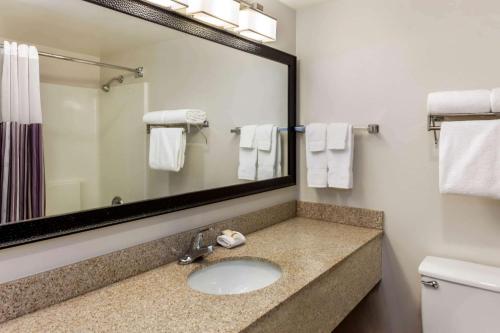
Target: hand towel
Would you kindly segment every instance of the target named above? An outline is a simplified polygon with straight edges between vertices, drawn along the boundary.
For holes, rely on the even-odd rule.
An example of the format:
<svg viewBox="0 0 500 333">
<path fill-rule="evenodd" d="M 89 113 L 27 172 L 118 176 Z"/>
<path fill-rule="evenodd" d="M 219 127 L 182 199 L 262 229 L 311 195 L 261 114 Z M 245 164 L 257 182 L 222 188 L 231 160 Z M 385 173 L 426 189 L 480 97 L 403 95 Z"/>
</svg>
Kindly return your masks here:
<svg viewBox="0 0 500 333">
<path fill-rule="evenodd" d="M 307 178 L 308 186 L 314 188 L 326 188 L 327 186 L 328 175 L 327 166 L 326 141 L 326 124 L 311 124 L 306 127 L 306 156 Z"/>
<path fill-rule="evenodd" d="M 311 152 L 320 152 L 326 150 L 326 128 L 327 128 L 326 124 L 320 123 L 312 123 L 306 127 L 306 138 L 307 150 Z"/>
<path fill-rule="evenodd" d="M 346 147 L 348 132 L 348 123 L 330 123 L 327 128 L 327 149 L 344 150 Z"/>
<path fill-rule="evenodd" d="M 257 125 L 249 125 L 245 126 L 240 129 L 240 148 L 255 148 L 255 137 Z"/>
<path fill-rule="evenodd" d="M 200 125 L 204 123 L 207 119 L 206 113 L 202 110 L 186 109 L 180 110 L 170 110 L 150 112 L 144 114 L 143 118 L 143 122 L 147 124 L 154 125 L 183 124 L 196 124 Z"/>
<path fill-rule="evenodd" d="M 333 188 L 346 189 L 352 189 L 353 185 L 353 168 L 354 146 L 354 137 L 352 125 L 348 125 L 347 133 L 346 146 L 345 150 L 338 150 L 328 149 L 327 153 L 328 175 L 328 186 Z"/>
<path fill-rule="evenodd" d="M 242 245 L 246 242 L 246 238 L 241 233 L 234 231 L 229 230 L 225 230 L 222 235 L 218 236 L 217 239 L 218 244 L 219 244 L 224 247 L 229 249 Z"/>
<path fill-rule="evenodd" d="M 182 128 L 152 128 L 150 136 L 149 165 L 151 169 L 169 171 L 179 172 L 184 165 L 186 142 L 186 134 Z"/>
<path fill-rule="evenodd" d="M 500 120 L 487 120 L 483 121 L 442 122 L 439 149 L 439 184 L 441 193 L 450 193 L 486 197 L 500 199 L 500 152 L 498 147 L 500 140 Z"/>
<path fill-rule="evenodd" d="M 457 91 L 437 92 L 429 94 L 428 99 L 428 110 L 429 114 L 452 114 L 475 113 L 486 113 L 491 112 L 491 92 L 488 90 L 471 90 L 469 91 Z"/>
<path fill-rule="evenodd" d="M 257 147 L 259 150 L 266 151 L 271 151 L 272 134 L 274 126 L 271 124 L 267 124 L 265 125 L 261 125 L 257 126 L 256 133 L 256 139 Z"/>
<path fill-rule="evenodd" d="M 257 150 L 255 142 L 255 138 L 256 126 L 252 125 L 248 126 L 241 127 L 240 139 L 239 160 L 238 174 L 238 178 L 242 180 L 256 180 L 257 170 Z"/>
<path fill-rule="evenodd" d="M 278 129 L 276 126 L 273 126 L 271 133 L 271 149 L 268 151 L 262 150 L 258 150 L 258 154 L 257 161 L 258 159 L 257 176 L 257 180 L 264 180 L 273 178 L 278 177 L 278 171 L 281 167 L 281 161 L 279 157 L 280 151 L 279 143 L 280 144 Z"/>
<path fill-rule="evenodd" d="M 491 99 L 490 97 L 491 103 L 491 108 L 492 112 L 496 113 L 500 113 L 500 88 L 495 88 L 497 89 L 493 89 L 491 93 Z"/>
</svg>

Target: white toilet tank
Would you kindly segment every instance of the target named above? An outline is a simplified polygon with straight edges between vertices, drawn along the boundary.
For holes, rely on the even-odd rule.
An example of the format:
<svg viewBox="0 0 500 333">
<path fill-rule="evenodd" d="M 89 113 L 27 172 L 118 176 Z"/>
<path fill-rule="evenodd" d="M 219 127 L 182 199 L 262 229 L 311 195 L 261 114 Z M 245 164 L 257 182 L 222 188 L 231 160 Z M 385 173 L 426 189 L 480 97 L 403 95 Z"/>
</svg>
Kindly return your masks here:
<svg viewBox="0 0 500 333">
<path fill-rule="evenodd" d="M 419 268 L 422 284 L 422 316 L 424 333 L 500 333 L 500 268 L 436 257 L 425 257 Z"/>
</svg>

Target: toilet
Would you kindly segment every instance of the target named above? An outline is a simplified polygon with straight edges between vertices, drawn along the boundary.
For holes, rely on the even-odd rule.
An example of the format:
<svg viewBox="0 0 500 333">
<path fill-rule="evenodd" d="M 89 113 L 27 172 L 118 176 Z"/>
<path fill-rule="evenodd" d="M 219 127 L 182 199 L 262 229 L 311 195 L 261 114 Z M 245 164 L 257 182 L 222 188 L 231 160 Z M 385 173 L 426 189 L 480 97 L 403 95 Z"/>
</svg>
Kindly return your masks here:
<svg viewBox="0 0 500 333">
<path fill-rule="evenodd" d="M 422 315 L 423 333 L 468 333 L 472 332 L 485 333 L 500 332 L 500 268 L 444 258 L 428 256 L 420 263 L 419 272 L 421 276 Z"/>
</svg>

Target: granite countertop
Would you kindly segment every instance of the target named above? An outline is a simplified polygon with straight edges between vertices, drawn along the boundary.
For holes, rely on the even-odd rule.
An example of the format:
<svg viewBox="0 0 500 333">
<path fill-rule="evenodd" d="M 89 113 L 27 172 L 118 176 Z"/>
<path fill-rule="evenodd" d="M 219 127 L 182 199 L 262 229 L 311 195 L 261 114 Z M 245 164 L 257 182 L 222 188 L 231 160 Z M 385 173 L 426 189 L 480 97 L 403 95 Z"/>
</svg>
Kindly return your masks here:
<svg viewBox="0 0 500 333">
<path fill-rule="evenodd" d="M 330 270 L 370 241 L 382 234 L 381 230 L 363 228 L 303 218 L 295 218 L 248 235 L 247 245 L 231 250 L 218 247 L 214 253 L 202 261 L 191 265 L 181 266 L 175 262 L 25 316 L 0 324 L 0 332 L 136 332 L 157 331 L 180 332 L 238 332 L 244 329 L 326 272 Z M 190 289 L 187 284 L 187 278 L 190 273 L 204 265 L 235 257 L 253 257 L 266 259 L 280 265 L 283 274 L 280 280 L 266 288 L 245 294 L 226 296 L 207 295 Z"/>
</svg>

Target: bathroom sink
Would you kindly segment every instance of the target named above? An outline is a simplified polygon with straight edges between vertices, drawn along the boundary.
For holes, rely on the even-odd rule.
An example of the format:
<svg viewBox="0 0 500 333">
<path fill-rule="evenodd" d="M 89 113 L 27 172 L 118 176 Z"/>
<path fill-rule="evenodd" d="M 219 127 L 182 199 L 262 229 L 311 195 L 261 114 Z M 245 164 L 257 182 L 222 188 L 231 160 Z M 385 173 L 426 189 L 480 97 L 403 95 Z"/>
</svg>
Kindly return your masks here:
<svg viewBox="0 0 500 333">
<path fill-rule="evenodd" d="M 230 295 L 246 293 L 260 289 L 270 285 L 277 281 L 282 275 L 281 269 L 277 265 L 267 261 L 248 259 L 238 259 L 236 260 L 230 260 L 217 263 L 191 273 L 188 279 L 188 285 L 193 289 L 207 294 L 218 295 Z"/>
</svg>

